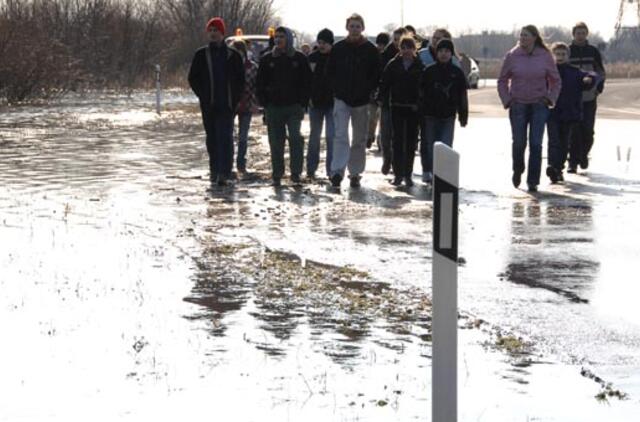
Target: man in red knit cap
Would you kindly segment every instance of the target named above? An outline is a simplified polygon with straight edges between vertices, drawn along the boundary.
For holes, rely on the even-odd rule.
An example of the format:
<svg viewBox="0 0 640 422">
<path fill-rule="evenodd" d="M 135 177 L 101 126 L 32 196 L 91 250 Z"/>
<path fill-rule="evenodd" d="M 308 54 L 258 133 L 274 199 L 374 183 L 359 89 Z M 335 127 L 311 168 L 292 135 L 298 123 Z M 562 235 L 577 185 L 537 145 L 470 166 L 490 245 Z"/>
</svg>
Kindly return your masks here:
<svg viewBox="0 0 640 422">
<path fill-rule="evenodd" d="M 233 160 L 233 123 L 234 113 L 244 90 L 245 76 L 242 57 L 237 51 L 224 43 L 225 27 L 223 19 L 219 17 L 214 17 L 208 21 L 205 28 L 209 39 L 209 44 L 198 49 L 194 56 L 189 73 L 188 80 L 193 91 L 199 99 L 206 136 L 206 145 L 209 156 L 211 182 L 222 186 L 226 185 L 231 176 Z"/>
</svg>

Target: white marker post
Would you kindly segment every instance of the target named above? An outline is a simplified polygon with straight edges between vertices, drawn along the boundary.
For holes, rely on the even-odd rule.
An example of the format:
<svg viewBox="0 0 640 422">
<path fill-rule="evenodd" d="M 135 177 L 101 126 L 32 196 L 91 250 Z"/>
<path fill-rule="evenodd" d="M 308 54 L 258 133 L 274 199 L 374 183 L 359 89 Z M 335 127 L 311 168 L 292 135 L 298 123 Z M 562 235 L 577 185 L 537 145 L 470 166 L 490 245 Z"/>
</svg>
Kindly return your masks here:
<svg viewBox="0 0 640 422">
<path fill-rule="evenodd" d="M 433 214 L 433 263 L 432 300 L 433 304 L 432 329 L 432 422 L 457 422 L 457 322 L 458 318 L 457 303 L 458 220 L 459 158 L 459 154 L 441 142 L 436 142 L 434 147 Z"/>
<path fill-rule="evenodd" d="M 155 64 L 156 82 L 156 111 L 159 116 L 161 113 L 161 81 L 160 77 L 161 73 L 161 68 L 159 64 Z"/>
</svg>

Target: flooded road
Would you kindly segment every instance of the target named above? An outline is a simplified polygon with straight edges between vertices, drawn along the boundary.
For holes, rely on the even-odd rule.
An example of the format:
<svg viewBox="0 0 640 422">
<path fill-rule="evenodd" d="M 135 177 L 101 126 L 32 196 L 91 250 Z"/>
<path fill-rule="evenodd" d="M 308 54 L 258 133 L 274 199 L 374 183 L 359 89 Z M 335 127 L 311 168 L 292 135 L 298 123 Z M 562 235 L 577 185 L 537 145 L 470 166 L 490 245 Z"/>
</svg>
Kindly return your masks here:
<svg viewBox="0 0 640 422">
<path fill-rule="evenodd" d="M 249 148 L 250 177 L 229 188 L 210 188 L 200 119 L 190 95 L 169 91 L 161 118 L 152 113 L 153 95 L 141 93 L 130 98 L 103 96 L 74 97 L 50 106 L 3 109 L 0 113 L 0 330 L 4 337 L 0 361 L 0 420 L 174 420 L 209 417 L 215 420 L 430 421 L 430 352 L 431 190 L 419 184 L 409 190 L 393 188 L 379 172 L 380 157 L 370 152 L 362 190 L 334 192 L 321 180 L 275 190 L 270 187 L 264 130 L 255 118 Z M 550 186 L 545 180 L 535 196 L 510 186 L 510 145 L 508 121 L 477 110 L 467 129 L 457 129 L 455 148 L 461 153 L 460 264 L 460 421 L 635 421 L 640 408 L 640 315 L 637 311 L 639 258 L 640 171 L 637 162 L 639 120 L 599 119 L 591 168 L 584 175 L 568 175 L 566 185 Z"/>
</svg>

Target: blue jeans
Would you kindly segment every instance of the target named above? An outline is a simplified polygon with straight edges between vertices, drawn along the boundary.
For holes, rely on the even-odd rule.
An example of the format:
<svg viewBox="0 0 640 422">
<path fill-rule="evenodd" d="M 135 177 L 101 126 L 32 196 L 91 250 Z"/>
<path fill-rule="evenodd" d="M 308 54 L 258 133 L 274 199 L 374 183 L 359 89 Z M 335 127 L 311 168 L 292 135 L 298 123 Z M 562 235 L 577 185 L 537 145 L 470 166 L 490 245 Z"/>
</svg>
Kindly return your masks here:
<svg viewBox="0 0 640 422">
<path fill-rule="evenodd" d="M 238 170 L 246 170 L 246 158 L 248 139 L 248 135 L 252 118 L 252 112 L 245 112 L 237 115 L 238 117 L 238 150 L 236 162 L 236 166 Z"/>
<path fill-rule="evenodd" d="M 333 114 L 333 106 L 327 107 L 312 107 L 309 109 L 310 131 L 307 155 L 307 175 L 315 174 L 319 166 L 320 148 L 320 141 L 324 122 L 326 122 L 325 134 L 326 146 L 326 163 L 325 167 L 327 176 L 330 176 L 330 169 L 333 152 L 333 142 L 335 134 L 335 128 Z"/>
<path fill-rule="evenodd" d="M 420 147 L 421 161 L 423 172 L 433 172 L 433 147 L 435 142 L 442 142 L 452 148 L 455 125 L 455 116 L 447 118 L 439 118 L 426 115 L 424 123 L 424 128 L 421 132 L 421 145 Z"/>
<path fill-rule="evenodd" d="M 234 148 L 233 143 L 233 114 L 229 111 L 216 111 L 210 106 L 205 104 L 201 104 L 201 109 L 204 127 L 206 134 L 206 145 L 209 158 L 210 174 L 212 178 L 218 174 L 229 178 L 232 169 Z"/>
<path fill-rule="evenodd" d="M 536 186 L 540 183 L 540 179 L 542 160 L 542 144 L 545 127 L 549 114 L 549 110 L 547 106 L 541 103 L 527 104 L 513 103 L 509 110 L 509 116 L 511 125 L 513 142 L 512 147 L 513 172 L 521 174 L 525 171 L 525 163 L 524 158 L 527 145 L 527 135 L 530 149 L 528 165 L 527 184 L 530 186 Z"/>
</svg>

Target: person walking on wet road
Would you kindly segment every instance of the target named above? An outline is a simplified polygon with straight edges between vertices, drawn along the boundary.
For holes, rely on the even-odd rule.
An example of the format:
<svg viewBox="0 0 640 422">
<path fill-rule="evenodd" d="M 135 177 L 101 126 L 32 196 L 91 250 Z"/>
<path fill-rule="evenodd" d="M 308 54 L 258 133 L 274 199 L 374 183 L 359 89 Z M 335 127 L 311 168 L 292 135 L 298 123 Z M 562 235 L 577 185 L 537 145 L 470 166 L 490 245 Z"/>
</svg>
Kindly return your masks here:
<svg viewBox="0 0 640 422">
<path fill-rule="evenodd" d="M 455 123 L 457 115 L 461 127 L 466 127 L 468 120 L 468 105 L 467 82 L 462 70 L 453 64 L 452 59 L 455 55 L 454 43 L 450 40 L 445 38 L 439 41 L 436 48 L 436 63 L 425 67 L 422 76 L 421 86 L 422 104 L 424 115 L 424 135 L 422 139 L 421 151 L 425 150 L 423 165 L 423 179 L 424 183 L 431 183 L 433 176 L 433 147 L 435 142 L 442 142 L 452 148 L 453 144 Z"/>
<path fill-rule="evenodd" d="M 393 156 L 392 147 L 392 128 L 391 113 L 387 102 L 382 102 L 380 124 L 380 148 L 382 152 L 383 163 L 381 170 L 382 174 L 387 175 L 391 169 Z M 391 41 L 382 53 L 382 58 L 381 69 L 385 69 L 388 63 L 398 55 L 400 51 L 400 41 L 407 31 L 404 27 L 399 27 L 393 32 Z"/>
<path fill-rule="evenodd" d="M 368 130 L 367 143 L 367 147 L 369 150 L 376 140 L 376 134 L 380 120 L 381 111 L 374 97 L 369 105 Z M 382 32 L 376 36 L 376 46 L 381 57 L 383 53 L 390 41 L 390 37 L 388 33 Z"/>
<path fill-rule="evenodd" d="M 583 91 L 590 89 L 600 81 L 599 75 L 594 72 L 585 72 L 569 64 L 569 46 L 563 42 L 553 43 L 551 48 L 561 79 L 561 90 L 556 105 L 551 111 L 547 124 L 548 142 L 548 165 L 546 173 L 553 184 L 564 180 L 563 171 L 567 157 L 570 139 L 572 133 L 582 120 L 583 112 Z"/>
<path fill-rule="evenodd" d="M 320 158 L 320 141 L 324 124 L 325 126 L 326 152 L 326 161 L 325 165 L 327 178 L 331 177 L 331 163 L 335 130 L 333 114 L 334 103 L 332 87 L 327 72 L 327 63 L 334 40 L 333 32 L 328 29 L 323 29 L 317 35 L 317 50 L 310 54 L 309 61 L 312 74 L 310 106 L 309 110 L 310 130 L 307 158 L 307 177 L 311 179 L 315 178 Z"/>
<path fill-rule="evenodd" d="M 589 44 L 587 37 L 589 33 L 587 25 L 583 22 L 579 22 L 572 29 L 573 40 L 570 46 L 570 63 L 584 71 L 594 71 L 600 76 L 600 81 L 582 94 L 583 108 L 583 117 L 579 124 L 575 126 L 571 140 L 568 173 L 576 173 L 578 165 L 583 169 L 587 169 L 589 165 L 589 154 L 594 142 L 594 130 L 597 106 L 597 97 L 603 92 L 606 75 L 601 54 L 597 48 Z"/>
<path fill-rule="evenodd" d="M 285 139 L 289 141 L 291 181 L 299 185 L 304 162 L 304 140 L 300 131 L 305 109 L 309 103 L 311 80 L 311 70 L 306 56 L 293 48 L 293 34 L 290 29 L 281 26 L 275 30 L 274 38 L 275 42 L 274 49 L 264 55 L 259 64 L 257 83 L 257 92 L 259 101 L 265 108 L 265 112 L 271 156 L 273 185 L 277 187 L 281 185 L 281 179 L 284 175 L 285 165 L 284 161 Z"/>
<path fill-rule="evenodd" d="M 511 49 L 505 56 L 498 80 L 497 89 L 504 108 L 508 109 L 512 132 L 512 156 L 513 166 L 512 184 L 517 188 L 521 182 L 521 176 L 525 169 L 525 152 L 528 138 L 530 149 L 529 154 L 527 183 L 529 191 L 536 192 L 540 181 L 542 158 L 542 144 L 545 127 L 549 114 L 549 108 L 556 103 L 561 87 L 560 76 L 550 51 L 543 41 L 537 28 L 531 24 L 521 29 L 518 45 Z"/>
<path fill-rule="evenodd" d="M 238 118 L 238 147 L 236 163 L 237 171 L 241 174 L 246 173 L 246 158 L 248 139 L 248 135 L 253 114 L 258 113 L 258 103 L 256 95 L 256 84 L 258 65 L 248 57 L 248 51 L 247 44 L 243 41 L 234 41 L 233 46 L 242 56 L 244 64 L 245 78 L 245 88 L 240 100 L 236 109 L 236 114 Z"/>
<path fill-rule="evenodd" d="M 188 80 L 193 91 L 199 100 L 206 137 L 206 146 L 209 156 L 210 178 L 219 185 L 226 185 L 231 176 L 233 161 L 233 126 L 234 114 L 245 86 L 245 75 L 242 57 L 235 49 L 228 47 L 224 41 L 225 27 L 224 21 L 219 17 L 214 17 L 208 21 L 205 27 L 210 43 L 196 51 L 189 71 Z"/>
<path fill-rule="evenodd" d="M 416 41 L 411 37 L 404 37 L 400 42 L 400 53 L 385 68 L 382 75 L 378 97 L 380 102 L 388 104 L 390 111 L 393 128 L 393 167 L 394 177 L 392 184 L 399 187 L 403 181 L 407 187 L 413 186 L 412 174 L 418 137 L 419 121 L 419 96 L 420 81 L 424 66 L 417 56 Z"/>
<path fill-rule="evenodd" d="M 361 174 L 365 171 L 368 115 L 368 105 L 377 87 L 380 73 L 380 58 L 376 47 L 361 34 L 365 28 L 364 20 L 359 14 L 353 14 L 346 20 L 347 37 L 334 45 L 329 58 L 328 69 L 334 92 L 334 115 L 336 131 L 331 166 L 331 182 L 333 187 L 339 187 L 344 176 L 345 170 L 348 166 L 351 187 L 356 188 L 360 187 Z M 350 121 L 353 129 L 353 140 L 349 140 L 349 125 Z"/>
<path fill-rule="evenodd" d="M 433 144 L 428 141 L 427 136 L 426 120 L 420 121 L 420 150 L 422 170 L 422 181 L 425 183 L 431 183 L 432 179 L 432 173 L 433 157 L 432 152 Z M 418 55 L 425 67 L 427 67 L 437 63 L 437 45 L 442 39 L 452 40 L 452 34 L 445 28 L 436 28 L 432 34 L 430 42 L 426 44 L 423 48 L 418 51 Z M 458 67 L 461 67 L 460 62 L 454 53 L 451 58 L 453 64 Z"/>
</svg>

